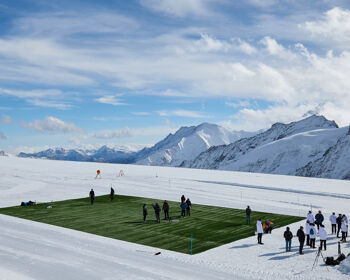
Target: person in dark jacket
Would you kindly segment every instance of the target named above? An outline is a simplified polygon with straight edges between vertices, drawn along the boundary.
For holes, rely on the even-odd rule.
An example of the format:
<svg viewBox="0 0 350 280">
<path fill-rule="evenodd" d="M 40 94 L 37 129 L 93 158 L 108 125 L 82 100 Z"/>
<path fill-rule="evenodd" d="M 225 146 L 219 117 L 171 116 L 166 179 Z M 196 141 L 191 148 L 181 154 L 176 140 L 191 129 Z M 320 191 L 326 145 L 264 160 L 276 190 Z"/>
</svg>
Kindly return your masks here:
<svg viewBox="0 0 350 280">
<path fill-rule="evenodd" d="M 337 231 L 337 238 L 339 238 L 339 234 L 341 231 L 342 218 L 342 214 L 339 214 L 337 218 L 336 217 L 337 228 L 338 226 Z"/>
<path fill-rule="evenodd" d="M 317 214 L 315 216 L 315 223 L 317 226 L 318 231 L 320 227 L 320 224 L 321 226 L 324 220 L 324 216 L 322 214 L 320 210 L 319 210 Z"/>
<path fill-rule="evenodd" d="M 181 197 L 181 203 L 184 203 L 186 200 L 185 196 L 183 194 Z"/>
<path fill-rule="evenodd" d="M 186 211 L 186 216 L 190 216 L 190 211 L 192 207 L 192 206 L 191 202 L 189 198 L 187 198 L 186 202 L 187 206 Z"/>
<path fill-rule="evenodd" d="M 144 223 L 145 223 L 147 215 L 148 215 L 147 206 L 145 203 L 143 206 L 143 219 Z"/>
<path fill-rule="evenodd" d="M 303 230 L 303 228 L 301 225 L 297 232 L 297 236 L 299 241 L 299 254 L 302 255 L 303 253 L 303 248 L 305 240 L 305 234 Z"/>
<path fill-rule="evenodd" d="M 289 227 L 287 227 L 285 233 L 284 231 L 284 236 L 286 243 L 286 252 L 290 252 L 291 250 L 291 244 L 293 236 L 292 232 L 291 232 Z"/>
<path fill-rule="evenodd" d="M 154 209 L 156 217 L 156 222 L 159 223 L 160 223 L 160 211 L 161 211 L 160 207 L 158 203 L 154 204 L 156 205 L 152 205 Z"/>
<path fill-rule="evenodd" d="M 114 196 L 115 192 L 112 186 L 110 192 L 110 198 L 112 202 L 114 200 Z"/>
<path fill-rule="evenodd" d="M 94 204 L 95 194 L 93 189 L 92 188 L 89 194 L 90 199 L 91 203 L 92 206 Z"/>
<path fill-rule="evenodd" d="M 185 217 L 186 212 L 187 208 L 187 204 L 188 203 L 184 202 L 180 204 L 181 210 L 181 217 Z"/>
<path fill-rule="evenodd" d="M 246 211 L 246 224 L 249 225 L 251 224 L 251 210 L 250 206 L 247 206 Z"/>
<path fill-rule="evenodd" d="M 169 219 L 169 207 L 170 209 L 168 202 L 165 200 L 163 204 L 162 208 L 164 212 L 165 218 L 164 218 L 165 220 Z"/>
</svg>

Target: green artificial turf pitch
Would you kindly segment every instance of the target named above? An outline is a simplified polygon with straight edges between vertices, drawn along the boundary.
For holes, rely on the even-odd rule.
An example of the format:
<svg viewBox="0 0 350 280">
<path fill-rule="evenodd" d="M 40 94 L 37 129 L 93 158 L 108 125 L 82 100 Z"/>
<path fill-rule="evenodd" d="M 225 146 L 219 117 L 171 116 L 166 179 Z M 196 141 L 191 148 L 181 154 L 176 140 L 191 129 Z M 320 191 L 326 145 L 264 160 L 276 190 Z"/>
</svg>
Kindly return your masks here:
<svg viewBox="0 0 350 280">
<path fill-rule="evenodd" d="M 112 238 L 189 254 L 191 235 L 193 235 L 193 254 L 199 253 L 218 246 L 254 235 L 256 220 L 260 217 L 263 221 L 267 219 L 274 222 L 275 227 L 281 227 L 299 221 L 304 218 L 299 217 L 252 211 L 251 225 L 245 225 L 245 210 L 192 204 L 191 216 L 180 218 L 181 211 L 179 202 L 169 202 L 170 208 L 170 222 L 165 220 L 162 211 L 160 224 L 156 224 L 154 211 L 151 205 L 157 202 L 162 208 L 162 201 L 153 199 L 118 195 L 111 203 L 109 195 L 95 197 L 95 204 L 90 206 L 90 198 L 86 198 L 39 204 L 34 206 L 19 206 L 0 209 L 0 213 L 13 216 L 81 231 Z M 147 203 L 148 213 L 146 223 L 143 223 L 142 205 Z M 52 204 L 52 208 L 45 208 Z"/>
</svg>

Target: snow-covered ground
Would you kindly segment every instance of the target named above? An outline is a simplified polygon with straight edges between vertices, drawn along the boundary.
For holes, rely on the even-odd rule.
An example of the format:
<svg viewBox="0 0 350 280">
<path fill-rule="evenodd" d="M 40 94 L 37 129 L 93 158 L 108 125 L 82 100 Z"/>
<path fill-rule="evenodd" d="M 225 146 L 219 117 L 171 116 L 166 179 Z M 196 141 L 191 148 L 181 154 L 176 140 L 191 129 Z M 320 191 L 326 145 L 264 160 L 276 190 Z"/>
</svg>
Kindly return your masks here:
<svg viewBox="0 0 350 280">
<path fill-rule="evenodd" d="M 188 279 L 350 279 L 350 277 L 336 268 L 329 267 L 329 271 L 320 263 L 312 272 L 311 270 L 316 254 L 316 250 L 305 249 L 305 255 L 299 256 L 297 250 L 297 240 L 294 236 L 292 252 L 286 253 L 284 248 L 283 229 L 278 229 L 263 237 L 264 245 L 258 247 L 255 236 L 238 241 L 192 256 L 93 235 L 76 231 L 6 216 L 0 214 L 0 279 Z M 142 196 L 161 199 L 178 200 L 183 193 L 195 203 L 240 208 L 244 208 L 249 205 L 255 210 L 303 216 L 311 206 L 314 212 L 319 209 L 325 213 L 327 230 L 329 230 L 328 218 L 331 212 L 350 214 L 350 181 L 345 181 L 222 171 L 108 164 L 54 161 L 5 157 L 0 157 L 0 207 L 18 205 L 22 201 L 35 200 L 39 202 L 68 199 L 88 196 L 89 188 L 94 187 L 96 195 L 107 194 L 112 183 L 118 194 Z M 330 236 L 325 256 L 335 256 L 337 251 L 337 238 Z M 302 223 L 291 224 L 291 229 L 294 234 Z M 97 169 L 102 170 L 102 179 L 94 179 Z M 116 177 L 120 169 L 124 169 L 125 177 Z M 342 247 L 346 253 L 350 252 L 350 247 L 348 243 Z M 162 255 L 154 256 L 147 252 L 161 251 Z"/>
</svg>

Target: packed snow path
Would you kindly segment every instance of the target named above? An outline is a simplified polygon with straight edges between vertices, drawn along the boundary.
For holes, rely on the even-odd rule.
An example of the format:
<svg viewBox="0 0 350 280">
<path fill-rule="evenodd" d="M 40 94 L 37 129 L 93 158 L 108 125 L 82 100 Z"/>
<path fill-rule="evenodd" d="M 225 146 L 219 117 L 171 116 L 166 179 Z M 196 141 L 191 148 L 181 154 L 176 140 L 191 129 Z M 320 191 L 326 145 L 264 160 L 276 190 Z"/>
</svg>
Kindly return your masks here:
<svg viewBox="0 0 350 280">
<path fill-rule="evenodd" d="M 336 268 L 327 268 L 319 264 L 313 272 L 311 270 L 316 254 L 315 250 L 305 249 L 305 255 L 299 256 L 297 252 L 297 240 L 294 236 L 291 253 L 286 253 L 284 248 L 283 229 L 277 229 L 270 235 L 263 235 L 264 246 L 257 246 L 255 236 L 219 247 L 197 255 L 191 256 L 111 239 L 71 230 L 6 216 L 0 214 L 0 279 L 126 279 L 237 279 L 350 279 L 350 276 L 343 274 Z M 255 210 L 303 216 L 310 207 L 321 209 L 325 215 L 325 223 L 329 231 L 328 217 L 331 211 L 349 213 L 350 182 L 346 181 L 302 178 L 298 177 L 187 169 L 55 161 L 0 157 L 0 207 L 18 205 L 22 201 L 34 200 L 39 201 L 61 200 L 88 196 L 89 189 L 93 187 L 97 195 L 107 194 L 112 183 L 118 194 L 132 195 L 172 200 L 178 200 L 183 193 L 195 203 L 238 208 L 245 208 L 248 204 Z M 331 235 L 325 256 L 335 256 L 337 251 L 337 239 Z M 301 223 L 290 225 L 294 235 Z M 94 179 L 97 169 L 101 170 L 102 179 Z M 120 169 L 124 169 L 125 177 L 116 177 Z M 156 256 L 146 253 L 161 251 L 162 255 Z M 342 247 L 346 252 L 350 252 L 349 243 Z"/>
</svg>

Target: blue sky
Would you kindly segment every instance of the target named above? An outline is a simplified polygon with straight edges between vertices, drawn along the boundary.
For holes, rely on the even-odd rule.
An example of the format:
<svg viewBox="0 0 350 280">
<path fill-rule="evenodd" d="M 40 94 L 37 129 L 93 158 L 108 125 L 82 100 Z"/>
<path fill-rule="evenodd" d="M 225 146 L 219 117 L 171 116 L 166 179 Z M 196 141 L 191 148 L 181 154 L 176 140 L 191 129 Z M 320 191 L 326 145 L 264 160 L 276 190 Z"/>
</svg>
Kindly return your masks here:
<svg viewBox="0 0 350 280">
<path fill-rule="evenodd" d="M 153 144 L 181 126 L 210 122 L 222 125 L 231 130 L 255 130 L 268 128 L 274 122 L 290 122 L 314 113 L 322 114 L 343 126 L 350 122 L 350 81 L 350 5 L 348 1 L 306 1 L 250 0 L 244 1 L 212 0 L 50 1 L 5 1 L 0 2 L 0 148 L 12 152 L 35 150 L 53 146 L 68 147 L 133 144 Z"/>
</svg>

